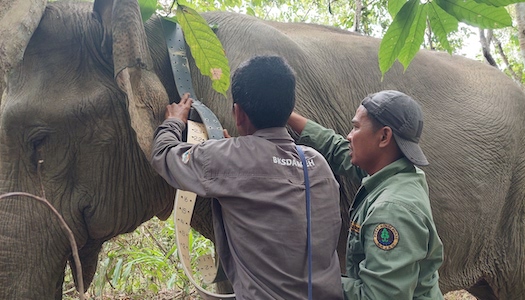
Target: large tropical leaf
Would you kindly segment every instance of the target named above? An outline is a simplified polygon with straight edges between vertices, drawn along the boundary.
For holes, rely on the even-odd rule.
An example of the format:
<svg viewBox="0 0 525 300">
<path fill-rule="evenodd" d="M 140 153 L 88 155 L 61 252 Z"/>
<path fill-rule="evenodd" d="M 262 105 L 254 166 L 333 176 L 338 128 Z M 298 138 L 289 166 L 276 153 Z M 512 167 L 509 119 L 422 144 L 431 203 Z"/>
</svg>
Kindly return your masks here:
<svg viewBox="0 0 525 300">
<path fill-rule="evenodd" d="M 150 18 L 156 11 L 158 6 L 158 1 L 156 0 L 139 0 L 140 11 L 141 13 L 141 17 L 143 21 L 144 22 Z"/>
<path fill-rule="evenodd" d="M 520 2 L 523 2 L 523 0 L 475 0 L 475 2 L 480 3 L 481 3 L 493 6 L 500 7 L 506 6 L 512 4 Z"/>
<path fill-rule="evenodd" d="M 476 27 L 490 29 L 501 28 L 509 26 L 512 26 L 512 21 L 510 16 L 504 7 L 496 7 L 476 2 L 472 0 L 435 0 L 435 3 L 441 7 L 445 11 L 456 18 L 457 20 Z"/>
<path fill-rule="evenodd" d="M 226 56 L 222 45 L 217 37 L 208 24 L 201 15 L 194 10 L 186 6 L 179 5 L 177 9 L 176 15 L 185 37 L 186 41 L 190 48 L 193 57 L 197 66 L 202 74 L 209 77 L 212 81 L 212 87 L 218 92 L 226 96 L 226 91 L 228 90 L 230 82 L 230 70 Z"/>
<path fill-rule="evenodd" d="M 406 0 L 389 0 L 388 3 L 388 11 L 392 18 L 394 18 L 406 2 Z"/>
<path fill-rule="evenodd" d="M 394 19 L 391 25 L 390 25 L 381 42 L 378 55 L 379 61 L 379 66 L 383 75 L 392 66 L 403 48 L 406 40 L 410 32 L 413 22 L 418 10 L 419 0 L 410 0 L 405 3 Z"/>
<path fill-rule="evenodd" d="M 442 46 L 450 55 L 453 50 L 448 40 L 448 33 L 452 32 L 457 31 L 458 27 L 458 20 L 446 12 L 433 2 L 431 2 L 427 4 L 428 6 L 428 18 L 430 23 L 430 27 L 435 36 Z"/>
<path fill-rule="evenodd" d="M 399 62 L 403 65 L 405 70 L 406 70 L 408 66 L 419 50 L 422 43 L 423 43 L 426 26 L 427 14 L 427 4 L 417 5 L 417 12 L 412 25 L 409 33 L 406 39 L 405 44 L 400 53 L 398 58 Z"/>
</svg>

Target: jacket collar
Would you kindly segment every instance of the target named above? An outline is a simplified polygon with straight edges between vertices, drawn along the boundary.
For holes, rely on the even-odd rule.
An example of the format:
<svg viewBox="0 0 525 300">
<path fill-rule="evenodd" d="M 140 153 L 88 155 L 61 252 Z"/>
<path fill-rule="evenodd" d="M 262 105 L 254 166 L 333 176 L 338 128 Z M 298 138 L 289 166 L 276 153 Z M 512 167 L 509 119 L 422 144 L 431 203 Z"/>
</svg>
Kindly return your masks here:
<svg viewBox="0 0 525 300">
<path fill-rule="evenodd" d="M 293 139 L 285 127 L 274 127 L 270 128 L 267 128 L 258 130 L 252 135 L 254 136 L 262 138 L 273 142 L 277 144 L 282 143 L 294 143 Z"/>
<path fill-rule="evenodd" d="M 371 191 L 381 184 L 387 179 L 399 173 L 406 172 L 415 172 L 415 166 L 407 158 L 403 157 L 393 162 L 371 176 L 368 176 L 362 179 L 362 184 L 366 189 L 367 191 Z"/>
</svg>

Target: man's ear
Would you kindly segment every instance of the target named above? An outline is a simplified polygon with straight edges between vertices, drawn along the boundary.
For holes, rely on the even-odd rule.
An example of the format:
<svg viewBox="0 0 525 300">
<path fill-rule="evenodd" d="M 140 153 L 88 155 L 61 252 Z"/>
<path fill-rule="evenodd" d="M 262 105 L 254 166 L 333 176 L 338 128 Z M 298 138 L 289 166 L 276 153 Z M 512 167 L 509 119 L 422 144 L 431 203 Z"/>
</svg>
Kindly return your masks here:
<svg viewBox="0 0 525 300">
<path fill-rule="evenodd" d="M 380 137 L 380 142 L 379 146 L 381 147 L 385 147 L 392 143 L 396 144 L 395 143 L 395 142 L 392 129 L 388 126 L 384 126 L 384 127 L 380 129 L 381 139 Z"/>
<path fill-rule="evenodd" d="M 242 107 L 235 103 L 233 108 L 234 112 L 235 119 L 236 121 L 236 125 L 239 127 L 245 124 L 247 119 L 247 116 Z"/>
</svg>

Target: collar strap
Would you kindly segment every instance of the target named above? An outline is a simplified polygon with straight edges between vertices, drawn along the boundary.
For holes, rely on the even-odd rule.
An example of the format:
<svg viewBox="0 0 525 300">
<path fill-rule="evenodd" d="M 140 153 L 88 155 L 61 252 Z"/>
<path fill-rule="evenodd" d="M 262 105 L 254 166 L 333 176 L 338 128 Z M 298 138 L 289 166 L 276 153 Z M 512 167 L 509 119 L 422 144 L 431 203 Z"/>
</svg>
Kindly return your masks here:
<svg viewBox="0 0 525 300">
<path fill-rule="evenodd" d="M 186 46 L 183 34 L 179 24 L 168 21 L 162 22 L 171 65 L 176 87 L 180 97 L 187 92 L 194 100 L 190 112 L 188 124 L 188 128 L 192 128 L 197 138 L 196 141 L 190 141 L 190 137 L 188 137 L 188 142 L 196 142 L 197 140 L 216 139 L 224 138 L 222 127 L 218 119 L 212 111 L 201 102 L 195 99 L 196 95 L 193 89 L 188 61 L 186 53 Z M 177 248 L 182 267 L 188 278 L 197 289 L 197 291 L 202 298 L 206 300 L 226 300 L 235 299 L 235 294 L 217 294 L 210 292 L 203 288 L 194 280 L 189 251 L 190 247 L 189 242 L 189 238 L 190 224 L 197 195 L 188 191 L 177 190 L 175 204 L 174 220 L 177 228 L 176 233 Z M 217 282 L 226 279 L 226 277 L 218 259 L 215 260 L 218 267 L 213 264 L 213 258 L 210 256 L 202 256 L 197 258 L 198 266 L 197 268 L 203 276 L 204 282 L 209 283 Z M 207 133 L 207 137 L 204 131 L 205 129 Z"/>
<path fill-rule="evenodd" d="M 179 24 L 168 21 L 163 21 L 164 34 L 168 49 L 169 56 L 176 87 L 180 97 L 186 93 L 190 93 L 190 97 L 194 98 L 192 107 L 198 114 L 190 113 L 189 119 L 196 121 L 201 122 L 205 125 L 209 140 L 210 139 L 219 139 L 224 138 L 223 129 L 216 115 L 205 105 L 200 101 L 196 99 L 196 95 L 193 89 L 190 69 L 186 52 L 186 45 L 183 33 Z"/>
</svg>

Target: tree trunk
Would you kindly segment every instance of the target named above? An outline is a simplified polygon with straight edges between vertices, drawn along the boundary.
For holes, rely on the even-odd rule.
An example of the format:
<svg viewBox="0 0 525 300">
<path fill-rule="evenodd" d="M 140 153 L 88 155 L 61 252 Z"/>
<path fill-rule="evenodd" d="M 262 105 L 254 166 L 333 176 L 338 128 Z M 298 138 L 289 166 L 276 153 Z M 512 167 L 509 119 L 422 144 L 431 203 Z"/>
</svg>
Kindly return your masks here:
<svg viewBox="0 0 525 300">
<path fill-rule="evenodd" d="M 518 35 L 520 48 L 521 58 L 525 65 L 525 3 L 516 3 L 515 7 L 516 15 L 516 19 L 518 27 Z"/>
<path fill-rule="evenodd" d="M 485 30 L 483 29 L 479 29 L 480 41 L 482 47 L 482 51 L 483 55 L 488 63 L 494 67 L 498 67 L 498 66 L 492 55 L 490 51 L 490 44 L 492 40 L 492 31 L 491 29 L 487 30 L 487 36 L 485 36 Z"/>
<path fill-rule="evenodd" d="M 355 11 L 354 22 L 353 31 L 358 32 L 360 32 L 360 26 L 362 10 L 362 0 L 355 0 L 355 6 L 356 4 Z"/>
</svg>

